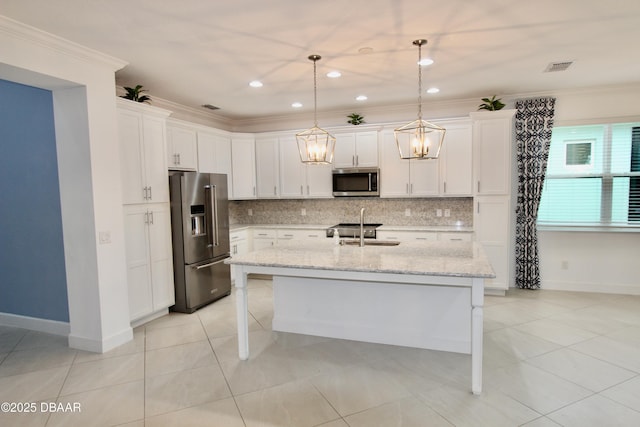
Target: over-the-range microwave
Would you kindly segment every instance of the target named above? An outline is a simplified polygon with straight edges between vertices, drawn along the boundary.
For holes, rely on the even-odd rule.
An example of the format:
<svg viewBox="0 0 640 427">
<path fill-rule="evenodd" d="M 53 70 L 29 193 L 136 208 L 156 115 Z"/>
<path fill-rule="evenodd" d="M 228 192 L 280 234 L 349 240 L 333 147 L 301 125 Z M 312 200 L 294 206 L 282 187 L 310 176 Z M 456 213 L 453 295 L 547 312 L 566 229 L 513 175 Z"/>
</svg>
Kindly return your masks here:
<svg viewBox="0 0 640 427">
<path fill-rule="evenodd" d="M 379 178 L 380 172 L 378 168 L 350 168 L 346 169 L 333 169 L 333 195 L 337 197 L 375 196 L 379 196 Z"/>
</svg>

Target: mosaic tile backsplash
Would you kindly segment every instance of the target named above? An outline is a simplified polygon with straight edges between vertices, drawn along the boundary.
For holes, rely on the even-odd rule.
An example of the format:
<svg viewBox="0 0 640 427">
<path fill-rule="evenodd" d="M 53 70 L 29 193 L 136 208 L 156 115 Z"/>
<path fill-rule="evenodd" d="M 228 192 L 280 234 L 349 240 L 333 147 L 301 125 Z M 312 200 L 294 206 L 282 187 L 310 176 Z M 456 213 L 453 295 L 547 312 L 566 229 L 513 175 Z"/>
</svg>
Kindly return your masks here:
<svg viewBox="0 0 640 427">
<path fill-rule="evenodd" d="M 337 198 L 331 199 L 269 200 L 229 201 L 230 224 L 295 224 L 328 225 L 344 222 L 359 222 L 360 208 L 366 208 L 365 221 L 369 223 L 381 223 L 386 225 L 407 226 L 473 226 L 473 198 L 434 198 L 412 199 L 360 198 Z M 443 216 L 437 217 L 437 209 L 442 210 Z M 448 209 L 451 215 L 445 218 L 444 213 Z"/>
</svg>

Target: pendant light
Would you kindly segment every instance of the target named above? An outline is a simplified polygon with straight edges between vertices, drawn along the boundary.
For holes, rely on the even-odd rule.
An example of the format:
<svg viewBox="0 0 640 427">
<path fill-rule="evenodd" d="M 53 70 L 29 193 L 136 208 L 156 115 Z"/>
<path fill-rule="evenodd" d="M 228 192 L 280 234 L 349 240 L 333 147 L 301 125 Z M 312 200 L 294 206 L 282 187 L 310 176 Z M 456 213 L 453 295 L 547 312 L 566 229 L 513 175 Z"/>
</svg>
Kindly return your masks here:
<svg viewBox="0 0 640 427">
<path fill-rule="evenodd" d="M 334 151 L 336 140 L 330 133 L 318 127 L 317 122 L 317 89 L 316 62 L 322 58 L 318 55 L 311 55 L 307 58 L 313 62 L 314 66 L 314 127 L 296 134 L 296 138 L 300 156 L 302 162 L 306 164 L 331 164 L 333 160 Z"/>
<path fill-rule="evenodd" d="M 427 43 L 426 39 L 413 40 L 413 45 L 418 46 L 418 119 L 412 122 L 395 129 L 394 132 L 397 146 L 402 159 L 436 159 L 438 158 L 446 130 L 441 127 L 422 119 L 422 71 L 421 67 L 422 57 L 421 47 Z"/>
</svg>

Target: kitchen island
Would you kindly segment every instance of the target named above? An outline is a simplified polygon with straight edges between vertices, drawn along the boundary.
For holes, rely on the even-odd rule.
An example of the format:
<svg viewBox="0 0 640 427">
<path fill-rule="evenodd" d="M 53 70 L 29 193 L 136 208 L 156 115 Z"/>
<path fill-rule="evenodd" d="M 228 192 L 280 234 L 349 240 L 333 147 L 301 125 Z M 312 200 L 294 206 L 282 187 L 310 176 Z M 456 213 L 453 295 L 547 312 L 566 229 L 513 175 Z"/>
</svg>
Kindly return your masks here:
<svg viewBox="0 0 640 427">
<path fill-rule="evenodd" d="M 243 361 L 249 358 L 247 275 L 251 273 L 273 275 L 274 318 L 272 330 L 471 354 L 472 370 L 472 393 L 480 394 L 482 386 L 482 348 L 484 279 L 494 277 L 494 272 L 480 245 L 474 242 L 437 242 L 403 243 L 397 246 L 368 245 L 364 246 L 336 245 L 329 241 L 315 242 L 292 242 L 248 253 L 227 260 L 235 272 L 239 356 Z"/>
</svg>

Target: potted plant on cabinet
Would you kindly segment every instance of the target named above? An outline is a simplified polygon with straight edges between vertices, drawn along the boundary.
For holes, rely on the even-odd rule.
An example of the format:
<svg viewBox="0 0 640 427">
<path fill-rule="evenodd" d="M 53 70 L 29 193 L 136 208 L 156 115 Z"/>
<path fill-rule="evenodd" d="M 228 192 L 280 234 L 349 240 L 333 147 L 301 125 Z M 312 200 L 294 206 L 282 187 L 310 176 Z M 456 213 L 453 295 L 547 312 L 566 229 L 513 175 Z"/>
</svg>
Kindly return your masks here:
<svg viewBox="0 0 640 427">
<path fill-rule="evenodd" d="M 147 92 L 144 90 L 142 85 L 137 85 L 134 87 L 122 87 L 127 93 L 120 98 L 128 99 L 133 101 L 142 103 L 144 102 L 149 103 L 152 99 L 146 95 L 142 95 L 143 92 Z"/>
<path fill-rule="evenodd" d="M 501 102 L 501 99 L 496 99 L 496 95 L 495 95 L 490 98 L 482 98 L 483 103 L 479 105 L 478 110 L 482 110 L 495 111 L 500 110 L 505 107 L 505 104 Z"/>
</svg>

